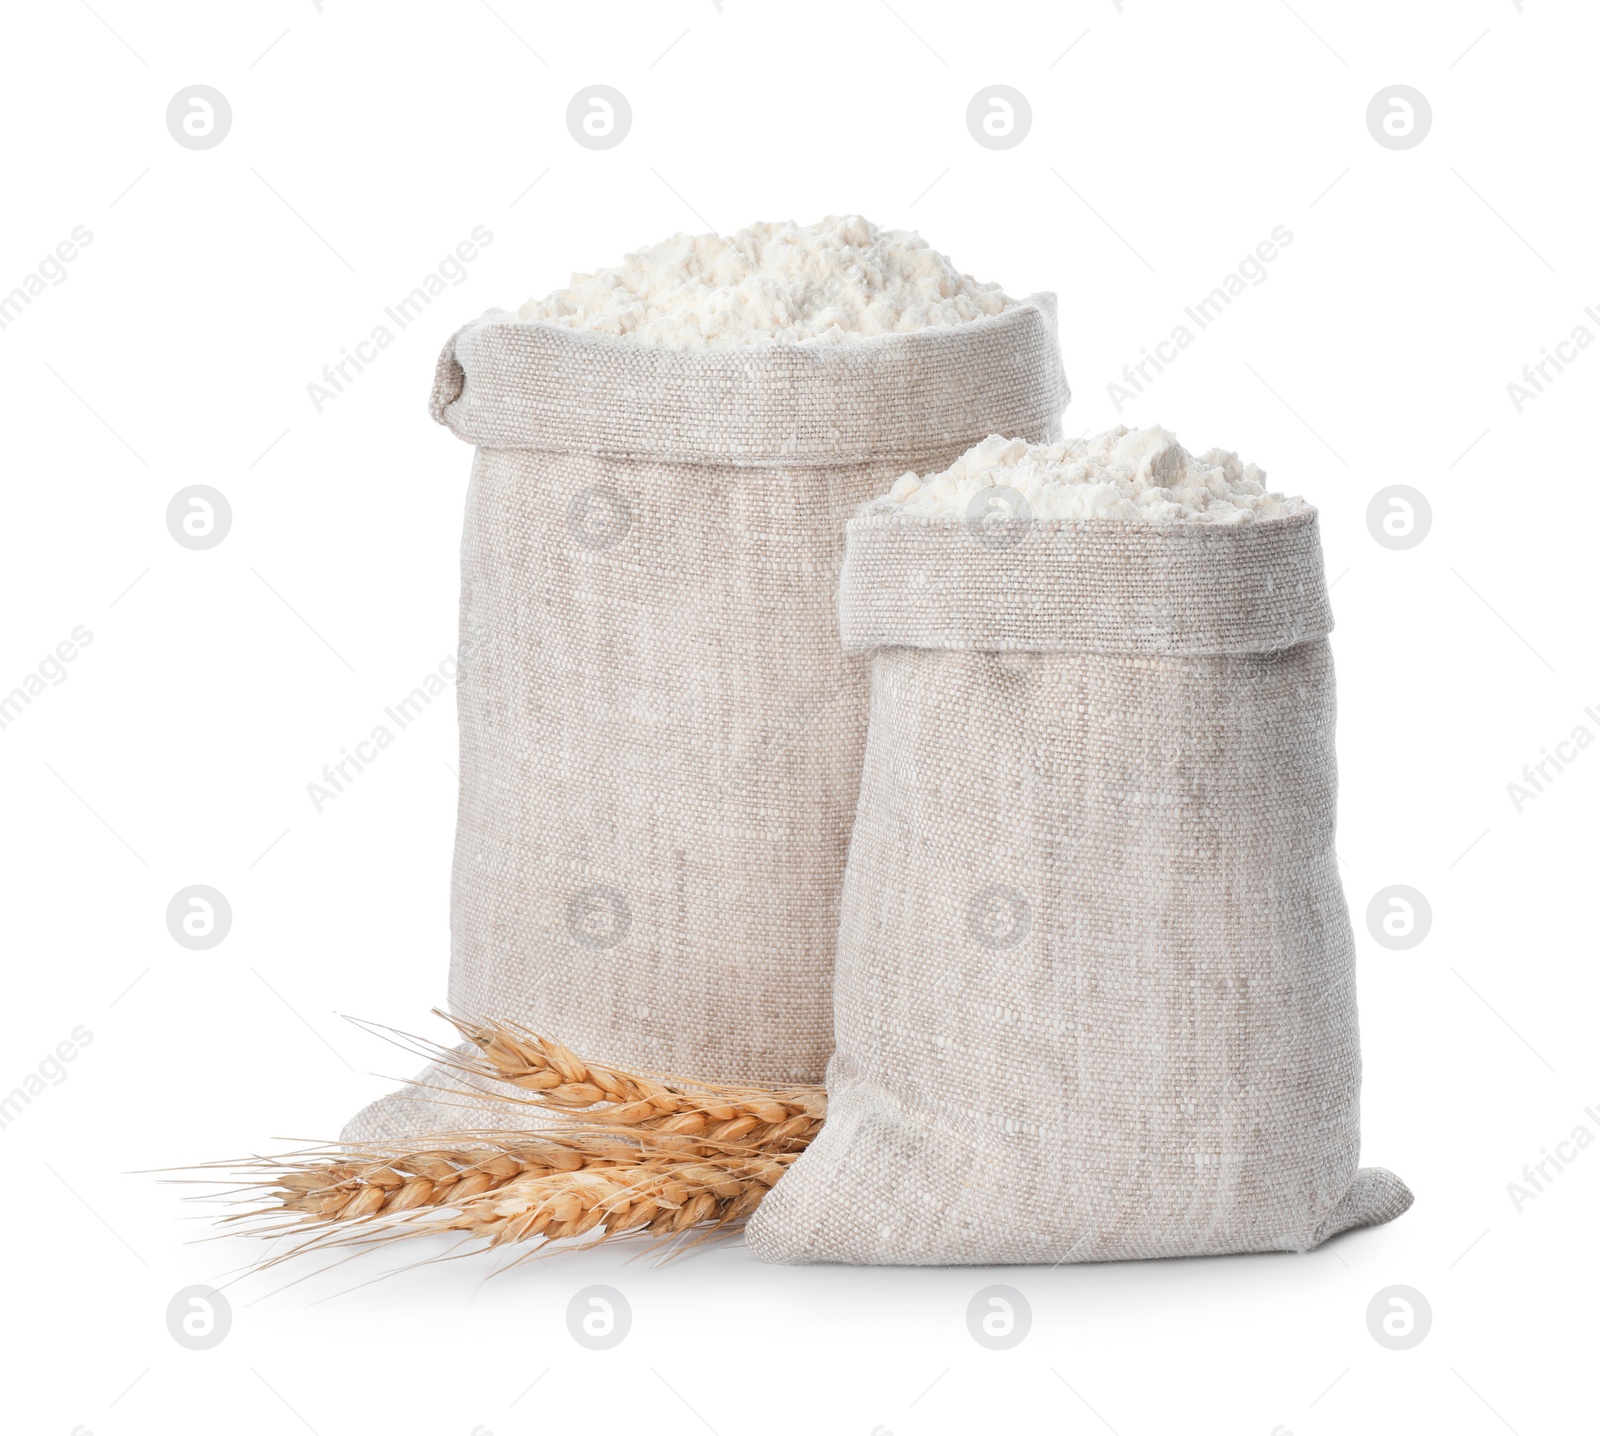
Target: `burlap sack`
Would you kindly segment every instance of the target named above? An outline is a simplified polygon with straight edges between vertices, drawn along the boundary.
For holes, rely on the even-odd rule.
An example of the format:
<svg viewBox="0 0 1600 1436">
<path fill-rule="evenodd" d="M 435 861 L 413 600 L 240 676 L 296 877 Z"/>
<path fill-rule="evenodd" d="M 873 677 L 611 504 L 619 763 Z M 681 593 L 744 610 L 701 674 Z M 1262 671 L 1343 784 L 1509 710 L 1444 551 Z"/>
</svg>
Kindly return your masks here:
<svg viewBox="0 0 1600 1436">
<path fill-rule="evenodd" d="M 1051 521 L 980 531 L 960 522 L 876 514 L 851 521 L 839 603 L 845 648 L 874 651 L 864 771 L 843 891 L 827 1126 L 759 1209 L 747 1240 L 768 1261 L 894 1264 L 1052 1263 L 1308 1248 L 1347 1228 L 1391 1220 L 1411 1203 L 1404 1184 L 1383 1169 L 1358 1169 L 1359 1062 L 1353 944 L 1335 856 L 1334 686 L 1327 635 L 1332 626 L 1314 514 L 1238 527 Z"/>
<path fill-rule="evenodd" d="M 1037 295 L 1017 309 L 961 326 L 823 345 L 678 352 L 489 313 L 454 336 L 439 359 L 432 414 L 476 448 L 462 548 L 462 634 L 478 636 L 462 665 L 460 799 L 452 892 L 451 1007 L 464 1014 L 519 1020 L 600 1061 L 721 1080 L 819 1081 L 831 1046 L 831 980 L 840 882 L 859 777 L 866 711 L 865 659 L 839 649 L 835 598 L 847 516 L 906 469 L 937 469 L 991 431 L 1054 439 L 1068 394 L 1056 343 L 1054 295 Z M 430 1068 L 413 1088 L 369 1106 L 345 1128 L 347 1141 L 446 1128 L 526 1122 L 524 1112 L 470 1110 L 427 1087 L 461 1088 L 461 1078 Z"/>
</svg>

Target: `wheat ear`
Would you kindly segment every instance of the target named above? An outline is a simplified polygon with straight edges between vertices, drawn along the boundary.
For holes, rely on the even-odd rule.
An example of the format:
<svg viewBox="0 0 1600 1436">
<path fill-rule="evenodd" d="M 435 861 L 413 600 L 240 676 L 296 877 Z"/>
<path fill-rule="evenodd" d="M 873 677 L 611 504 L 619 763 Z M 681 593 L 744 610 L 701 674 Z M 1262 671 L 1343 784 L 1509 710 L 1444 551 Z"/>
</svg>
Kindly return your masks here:
<svg viewBox="0 0 1600 1436">
<path fill-rule="evenodd" d="M 669 1238 L 697 1227 L 724 1228 L 746 1220 L 795 1158 L 791 1153 L 742 1157 L 705 1157 L 694 1161 L 648 1160 L 632 1165 L 516 1178 L 497 1191 L 472 1198 L 427 1224 L 437 1231 L 455 1231 L 486 1240 L 492 1245 L 582 1237 L 603 1228 L 602 1240 L 637 1233 Z"/>
<path fill-rule="evenodd" d="M 769 1087 L 724 1084 L 647 1074 L 592 1064 L 555 1040 L 508 1023 L 460 1017 L 438 1011 L 476 1048 L 477 1057 L 448 1050 L 434 1052 L 441 1065 L 520 1088 L 528 1096 L 508 1099 L 597 1126 L 652 1130 L 724 1143 L 737 1142 L 769 1152 L 799 1152 L 819 1131 L 826 1117 L 826 1093 L 821 1085 L 795 1084 Z"/>
<path fill-rule="evenodd" d="M 550 1136 L 461 1133 L 462 1146 L 376 1145 L 293 1154 L 256 1163 L 250 1183 L 270 1203 L 244 1217 L 289 1213 L 305 1239 L 279 1258 L 331 1246 L 453 1232 L 494 1246 L 548 1242 L 585 1236 L 598 1241 L 639 1233 L 670 1238 L 700 1227 L 709 1234 L 744 1222 L 796 1157 L 795 1153 L 764 1153 L 732 1145 L 714 1151 L 701 1139 L 684 1139 L 673 1134 L 573 1130 Z"/>
</svg>

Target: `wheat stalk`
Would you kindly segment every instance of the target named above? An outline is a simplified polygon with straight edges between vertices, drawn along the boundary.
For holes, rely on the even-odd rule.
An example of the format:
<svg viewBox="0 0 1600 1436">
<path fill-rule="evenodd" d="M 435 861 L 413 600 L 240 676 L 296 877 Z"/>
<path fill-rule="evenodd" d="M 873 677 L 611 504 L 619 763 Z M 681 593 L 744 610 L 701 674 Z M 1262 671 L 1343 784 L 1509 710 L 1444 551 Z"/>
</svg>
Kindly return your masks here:
<svg viewBox="0 0 1600 1436">
<path fill-rule="evenodd" d="M 770 1087 L 724 1084 L 647 1074 L 593 1064 L 553 1039 L 505 1022 L 463 1018 L 439 1011 L 477 1050 L 477 1057 L 435 1047 L 432 1054 L 439 1064 L 521 1089 L 526 1097 L 500 1097 L 597 1126 L 650 1130 L 725 1143 L 736 1142 L 774 1152 L 798 1152 L 808 1145 L 826 1119 L 826 1094 L 821 1085 L 793 1084 Z"/>
</svg>

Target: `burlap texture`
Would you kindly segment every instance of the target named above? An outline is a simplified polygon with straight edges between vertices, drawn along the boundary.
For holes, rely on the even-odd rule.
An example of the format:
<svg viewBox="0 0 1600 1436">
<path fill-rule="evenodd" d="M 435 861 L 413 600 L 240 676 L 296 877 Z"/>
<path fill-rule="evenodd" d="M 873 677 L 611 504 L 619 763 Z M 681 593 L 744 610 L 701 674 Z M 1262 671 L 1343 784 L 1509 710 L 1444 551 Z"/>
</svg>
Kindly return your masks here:
<svg viewBox="0 0 1600 1436">
<path fill-rule="evenodd" d="M 832 1046 L 831 980 L 842 872 L 859 779 L 867 704 L 865 657 L 840 650 L 836 594 L 847 517 L 906 469 L 936 470 L 991 431 L 1054 440 L 1068 394 L 1056 344 L 1053 296 L 1040 295 L 1008 313 L 957 327 L 823 345 L 676 352 L 490 313 L 455 335 L 438 362 L 433 415 L 476 446 L 462 549 L 462 638 L 474 638 L 459 688 L 461 790 L 452 890 L 451 1007 L 544 1030 L 599 1061 L 731 1081 L 819 1081 Z M 413 1088 L 380 1100 L 345 1127 L 349 1141 L 527 1121 L 513 1109 L 472 1110 Z M 461 1087 L 460 1079 L 430 1070 L 419 1081 Z"/>
<path fill-rule="evenodd" d="M 875 515 L 851 522 L 840 592 L 845 647 L 872 653 L 870 726 L 841 906 L 828 1124 L 758 1211 L 747 1240 L 768 1261 L 891 1264 L 1053 1263 L 1307 1248 L 1346 1228 L 1389 1220 L 1409 1206 L 1410 1192 L 1387 1171 L 1357 1168 L 1360 1075 L 1353 942 L 1335 858 L 1334 682 L 1327 637 L 1331 624 L 1314 514 L 1234 528 L 1036 521 L 1007 545 L 958 522 Z"/>
</svg>

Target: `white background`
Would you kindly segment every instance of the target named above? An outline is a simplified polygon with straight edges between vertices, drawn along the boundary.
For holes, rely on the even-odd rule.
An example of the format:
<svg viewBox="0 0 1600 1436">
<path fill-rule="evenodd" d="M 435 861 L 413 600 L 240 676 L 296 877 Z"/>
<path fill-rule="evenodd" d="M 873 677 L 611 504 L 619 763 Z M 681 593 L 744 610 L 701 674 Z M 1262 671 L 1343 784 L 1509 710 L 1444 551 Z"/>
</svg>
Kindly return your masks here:
<svg viewBox="0 0 1600 1436">
<path fill-rule="evenodd" d="M 1505 786 L 1600 706 L 1594 627 L 1592 405 L 1600 353 L 1588 349 L 1518 414 L 1505 387 L 1600 304 L 1593 177 L 1595 19 L 1575 2 L 1081 1 L 1057 5 L 675 0 L 619 5 L 267 3 L 233 6 L 98 0 L 10 9 L 0 115 L 7 135 L 0 291 L 83 224 L 94 240 L 0 337 L 6 519 L 0 690 L 9 691 L 80 623 L 94 640 L 0 737 L 6 890 L 2 1092 L 82 1025 L 93 1040 L 0 1135 L 7 1256 L 6 1429 L 35 1433 L 382 1432 L 461 1436 L 572 1429 L 878 1432 L 1534 1432 L 1592 1429 L 1597 1148 L 1587 1148 L 1518 1213 L 1506 1187 L 1580 1123 L 1600 1136 L 1593 886 L 1599 748 L 1589 748 L 1518 814 Z M 1399 1171 L 1418 1195 L 1408 1216 L 1309 1254 L 998 1272 L 764 1268 L 736 1244 L 661 1269 L 606 1251 L 528 1265 L 487 1282 L 484 1259 L 363 1283 L 400 1258 L 238 1281 L 228 1339 L 195 1353 L 167 1335 L 168 1299 L 260 1256 L 242 1239 L 205 1244 L 184 1192 L 132 1173 L 322 1138 L 415 1062 L 339 1019 L 343 1012 L 428 1032 L 445 984 L 454 715 L 438 704 L 319 815 L 305 786 L 454 648 L 458 522 L 470 454 L 424 413 L 434 356 L 454 327 L 670 233 L 851 211 L 917 229 L 979 278 L 1059 293 L 1073 432 L 1160 420 L 1194 447 L 1231 446 L 1319 505 L 1338 625 L 1341 859 L 1359 939 L 1366 1161 Z M 494 235 L 467 275 L 319 415 L 305 389 L 478 224 Z M 1279 224 L 1293 243 L 1137 402 L 1116 413 L 1106 386 Z M 566 1302 L 595 1281 L 627 1293 L 634 1329 L 612 1352 L 584 1351 L 566 1334 Z M 966 1302 L 994 1280 L 1025 1292 L 1035 1324 L 1019 1347 L 991 1353 L 967 1335 Z M 1434 922 L 1422 945 L 1391 953 L 1366 934 L 1366 901 L 1393 882 L 1425 892 Z M 193 882 L 227 894 L 234 926 L 222 946 L 193 953 L 167 935 L 167 900 Z M 634 128 L 618 148 L 589 152 L 564 127 L 568 98 L 592 82 L 628 95 Z M 226 141 L 200 153 L 174 143 L 163 116 L 177 90 L 199 82 L 223 91 L 234 113 Z M 968 99 L 993 82 L 1030 97 L 1032 133 L 1006 153 L 979 147 L 964 126 Z M 189 552 L 166 532 L 167 501 L 194 482 L 227 494 L 234 526 L 219 548 Z M 1369 536 L 1367 502 L 1393 482 L 1427 494 L 1434 524 L 1420 547 L 1394 553 Z M 1393 82 L 1421 89 L 1434 110 L 1426 141 L 1397 153 L 1368 134 L 1367 101 Z M 1424 1292 L 1434 1319 L 1421 1345 L 1395 1353 L 1367 1333 L 1368 1300 L 1396 1282 Z"/>
</svg>

